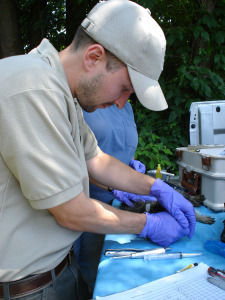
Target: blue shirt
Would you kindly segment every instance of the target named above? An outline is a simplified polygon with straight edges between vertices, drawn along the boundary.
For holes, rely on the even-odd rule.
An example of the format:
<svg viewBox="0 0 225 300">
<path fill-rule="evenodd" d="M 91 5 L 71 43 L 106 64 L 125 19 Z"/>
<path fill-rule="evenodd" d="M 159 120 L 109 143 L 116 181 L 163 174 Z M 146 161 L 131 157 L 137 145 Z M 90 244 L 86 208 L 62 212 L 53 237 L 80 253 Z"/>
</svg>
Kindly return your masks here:
<svg viewBox="0 0 225 300">
<path fill-rule="evenodd" d="M 98 145 L 101 149 L 104 152 L 115 157 L 126 164 L 129 164 L 130 161 L 134 156 L 138 142 L 138 136 L 132 108 L 128 101 L 122 109 L 118 109 L 116 105 L 103 109 L 98 109 L 91 113 L 83 112 L 85 120 L 94 133 L 98 142 Z M 101 201 L 109 204 L 114 197 L 108 192 L 90 183 L 90 197 Z"/>
</svg>

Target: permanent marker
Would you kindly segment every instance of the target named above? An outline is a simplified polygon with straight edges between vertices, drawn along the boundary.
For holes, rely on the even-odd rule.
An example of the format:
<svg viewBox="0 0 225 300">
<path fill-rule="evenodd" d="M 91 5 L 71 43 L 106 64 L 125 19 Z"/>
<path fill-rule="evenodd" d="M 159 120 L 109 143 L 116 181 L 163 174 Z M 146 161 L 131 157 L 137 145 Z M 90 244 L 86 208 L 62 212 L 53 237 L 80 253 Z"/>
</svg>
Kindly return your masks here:
<svg viewBox="0 0 225 300">
<path fill-rule="evenodd" d="M 191 264 L 187 266 L 187 267 L 175 272 L 175 273 L 179 273 L 186 270 L 199 265 L 197 264 L 199 263 L 193 263 L 195 264 Z"/>
</svg>

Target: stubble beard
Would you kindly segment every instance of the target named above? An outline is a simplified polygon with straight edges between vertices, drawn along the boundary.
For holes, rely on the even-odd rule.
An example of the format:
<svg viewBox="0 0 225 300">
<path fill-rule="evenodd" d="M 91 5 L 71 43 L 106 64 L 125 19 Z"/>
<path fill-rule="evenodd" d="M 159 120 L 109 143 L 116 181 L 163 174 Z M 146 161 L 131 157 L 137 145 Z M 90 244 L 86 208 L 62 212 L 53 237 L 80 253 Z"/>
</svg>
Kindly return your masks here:
<svg viewBox="0 0 225 300">
<path fill-rule="evenodd" d="M 84 111 L 88 112 L 92 112 L 96 110 L 97 106 L 96 104 L 99 104 L 97 100 L 98 100 L 98 96 L 97 95 L 99 90 L 102 88 L 105 74 L 100 73 L 90 80 L 84 79 L 80 79 L 77 90 L 77 99 L 80 105 Z"/>
</svg>

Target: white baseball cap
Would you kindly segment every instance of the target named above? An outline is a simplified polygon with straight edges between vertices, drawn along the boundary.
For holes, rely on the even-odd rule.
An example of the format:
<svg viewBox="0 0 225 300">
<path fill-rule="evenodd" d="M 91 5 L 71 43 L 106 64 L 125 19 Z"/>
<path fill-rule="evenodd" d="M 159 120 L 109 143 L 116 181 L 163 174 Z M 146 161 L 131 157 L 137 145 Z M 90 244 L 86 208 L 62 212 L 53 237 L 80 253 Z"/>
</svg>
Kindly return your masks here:
<svg viewBox="0 0 225 300">
<path fill-rule="evenodd" d="M 166 45 L 166 40 L 163 31 L 156 21 L 151 17 L 149 9 L 146 9 L 134 2 L 127 0 L 110 0 L 106 1 L 100 1 L 90 12 L 81 24 L 85 32 L 93 39 L 100 44 L 127 65 L 130 78 L 135 92 L 142 105 L 151 110 L 158 111 L 166 109 L 168 106 L 158 81 L 160 75 L 163 69 L 164 60 Z"/>
</svg>

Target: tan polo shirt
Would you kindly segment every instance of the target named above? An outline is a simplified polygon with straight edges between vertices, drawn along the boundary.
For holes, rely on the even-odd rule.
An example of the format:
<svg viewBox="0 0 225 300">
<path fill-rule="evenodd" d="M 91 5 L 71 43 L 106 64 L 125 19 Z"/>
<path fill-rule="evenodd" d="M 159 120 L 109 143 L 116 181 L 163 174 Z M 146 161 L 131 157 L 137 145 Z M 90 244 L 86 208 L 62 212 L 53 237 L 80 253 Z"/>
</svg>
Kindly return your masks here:
<svg viewBox="0 0 225 300">
<path fill-rule="evenodd" d="M 88 174 L 85 161 L 97 155 L 99 151 L 95 137 L 83 119 L 82 111 L 76 100 L 72 97 L 64 70 L 56 50 L 45 38 L 41 44 L 27 55 L 10 57 L 0 61 L 0 162 L 0 281 L 8 281 L 17 280 L 30 274 L 41 273 L 54 268 L 65 257 L 74 241 L 79 237 L 80 233 L 61 227 L 47 209 L 58 205 L 70 200 L 82 191 L 89 196 L 89 187 Z"/>
</svg>

